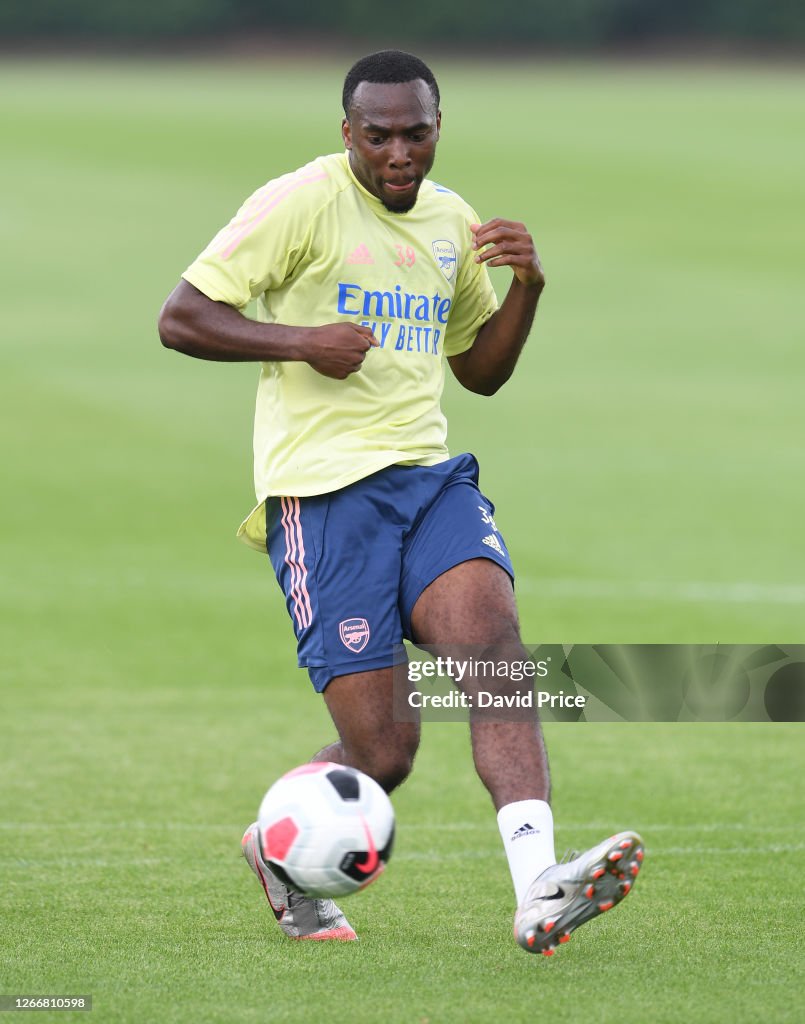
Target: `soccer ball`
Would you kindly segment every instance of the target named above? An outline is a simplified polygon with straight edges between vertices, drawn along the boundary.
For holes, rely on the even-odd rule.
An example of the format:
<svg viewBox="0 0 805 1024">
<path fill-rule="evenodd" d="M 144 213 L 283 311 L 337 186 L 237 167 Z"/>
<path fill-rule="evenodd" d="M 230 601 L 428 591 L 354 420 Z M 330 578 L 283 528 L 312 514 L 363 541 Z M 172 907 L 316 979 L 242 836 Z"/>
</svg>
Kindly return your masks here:
<svg viewBox="0 0 805 1024">
<path fill-rule="evenodd" d="M 271 871 L 291 889 L 311 897 L 343 896 L 363 888 L 380 875 L 391 855 L 395 828 L 394 812 L 388 796 L 377 782 L 356 769 L 329 762 L 304 764 L 287 773 L 271 786 L 261 803 L 258 816 L 259 838 L 263 857 Z"/>
</svg>

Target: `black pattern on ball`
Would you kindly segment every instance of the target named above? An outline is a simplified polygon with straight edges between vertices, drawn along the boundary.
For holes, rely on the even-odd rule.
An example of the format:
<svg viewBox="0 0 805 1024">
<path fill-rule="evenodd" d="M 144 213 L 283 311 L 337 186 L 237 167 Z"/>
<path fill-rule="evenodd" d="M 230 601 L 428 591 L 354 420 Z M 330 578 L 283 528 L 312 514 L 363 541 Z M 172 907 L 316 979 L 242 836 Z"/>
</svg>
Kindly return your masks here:
<svg viewBox="0 0 805 1024">
<path fill-rule="evenodd" d="M 327 773 L 326 777 L 334 787 L 344 801 L 357 801 L 360 797 L 360 784 L 358 776 L 347 769 L 342 768 L 331 771 Z"/>
</svg>

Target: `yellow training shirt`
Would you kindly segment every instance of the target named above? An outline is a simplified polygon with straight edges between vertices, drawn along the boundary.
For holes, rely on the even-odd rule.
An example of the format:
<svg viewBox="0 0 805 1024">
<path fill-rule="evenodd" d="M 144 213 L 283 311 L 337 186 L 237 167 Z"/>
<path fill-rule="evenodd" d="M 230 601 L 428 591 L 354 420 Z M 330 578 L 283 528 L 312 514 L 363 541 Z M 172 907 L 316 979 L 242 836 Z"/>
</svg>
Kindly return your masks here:
<svg viewBox="0 0 805 1024">
<path fill-rule="evenodd" d="M 263 362 L 258 388 L 254 432 L 255 489 L 259 505 L 240 529 L 245 541 L 265 551 L 263 500 L 269 495 L 308 496 L 337 490 L 394 463 L 432 465 L 447 459 L 446 422 L 439 405 L 444 383 L 444 357 L 464 352 L 498 306 L 485 266 L 475 263 L 469 226 L 480 219 L 460 197 L 426 179 L 412 210 L 403 214 L 390 212 L 353 176 L 346 153 L 323 156 L 298 170 L 269 182 L 255 193 L 182 276 L 210 298 L 241 309 L 257 298 L 258 320 L 292 326 L 319 326 L 343 320 L 370 326 L 381 347 L 369 349 L 361 369 L 343 381 L 324 377 L 303 361 Z"/>
</svg>

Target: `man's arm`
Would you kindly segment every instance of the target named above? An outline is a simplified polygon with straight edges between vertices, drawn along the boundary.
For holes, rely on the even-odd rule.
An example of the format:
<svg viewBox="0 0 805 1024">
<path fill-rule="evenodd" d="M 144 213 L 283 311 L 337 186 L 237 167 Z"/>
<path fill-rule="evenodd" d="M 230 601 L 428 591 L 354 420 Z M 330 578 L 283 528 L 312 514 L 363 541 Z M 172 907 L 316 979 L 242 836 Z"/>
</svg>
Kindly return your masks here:
<svg viewBox="0 0 805 1024">
<path fill-rule="evenodd" d="M 378 343 L 369 329 L 354 323 L 344 322 L 315 327 L 291 327 L 278 324 L 261 324 L 246 318 L 236 308 L 209 298 L 187 281 L 182 280 L 167 299 L 160 313 L 158 324 L 160 338 L 164 346 L 197 358 L 219 361 L 304 361 L 324 376 L 341 379 L 360 369 L 367 351 Z"/>
<path fill-rule="evenodd" d="M 461 354 L 448 357 L 452 372 L 464 387 L 478 394 L 492 395 L 510 378 L 528 335 L 545 282 L 545 278 L 532 238 L 523 224 L 497 218 L 482 225 L 470 225 L 474 235 L 473 248 L 478 251 L 475 260 L 493 266 L 511 266 L 514 274 L 510 288 L 501 306 L 480 329 L 471 347 Z"/>
</svg>

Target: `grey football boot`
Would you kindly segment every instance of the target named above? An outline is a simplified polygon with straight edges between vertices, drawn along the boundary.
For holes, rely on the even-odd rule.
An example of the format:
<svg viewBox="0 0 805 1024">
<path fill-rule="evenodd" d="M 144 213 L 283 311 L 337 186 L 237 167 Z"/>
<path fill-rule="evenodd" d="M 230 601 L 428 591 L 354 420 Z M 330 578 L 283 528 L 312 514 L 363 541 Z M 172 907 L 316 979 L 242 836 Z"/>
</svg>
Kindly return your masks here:
<svg viewBox="0 0 805 1024">
<path fill-rule="evenodd" d="M 356 934 L 341 911 L 331 899 L 317 899 L 309 898 L 291 890 L 269 870 L 260 851 L 257 823 L 253 823 L 246 831 L 242 839 L 242 848 L 245 859 L 261 883 L 275 918 L 281 929 L 292 939 L 305 940 L 329 940 L 352 941 L 358 939 Z"/>
<path fill-rule="evenodd" d="M 526 951 L 551 956 L 558 945 L 568 941 L 573 930 L 619 903 L 631 890 L 644 858 L 644 848 L 640 836 L 627 830 L 613 836 L 571 860 L 550 866 L 539 875 L 527 891 L 514 917 L 514 934 L 517 941 Z"/>
</svg>

